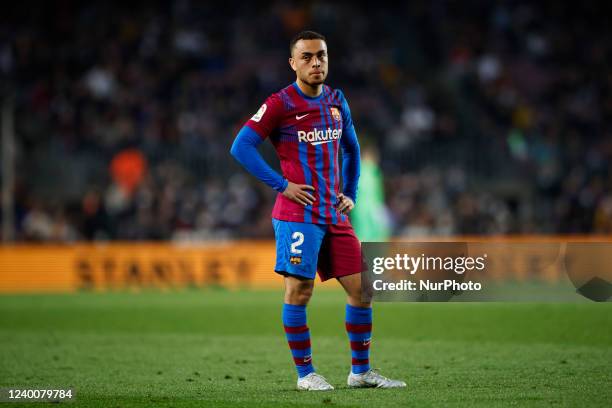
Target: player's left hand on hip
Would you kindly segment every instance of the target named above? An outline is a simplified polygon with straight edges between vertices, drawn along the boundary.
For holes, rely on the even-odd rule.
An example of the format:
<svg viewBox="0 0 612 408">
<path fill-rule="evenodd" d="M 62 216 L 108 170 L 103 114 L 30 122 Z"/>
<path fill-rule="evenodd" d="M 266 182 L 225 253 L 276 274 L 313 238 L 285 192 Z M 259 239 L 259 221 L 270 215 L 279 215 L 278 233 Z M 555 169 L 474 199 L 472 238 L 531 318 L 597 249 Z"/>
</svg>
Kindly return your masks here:
<svg viewBox="0 0 612 408">
<path fill-rule="evenodd" d="M 342 214 L 347 214 L 353 209 L 355 205 L 352 199 L 348 197 L 341 193 L 338 196 L 338 200 L 336 204 L 337 210 Z"/>
</svg>

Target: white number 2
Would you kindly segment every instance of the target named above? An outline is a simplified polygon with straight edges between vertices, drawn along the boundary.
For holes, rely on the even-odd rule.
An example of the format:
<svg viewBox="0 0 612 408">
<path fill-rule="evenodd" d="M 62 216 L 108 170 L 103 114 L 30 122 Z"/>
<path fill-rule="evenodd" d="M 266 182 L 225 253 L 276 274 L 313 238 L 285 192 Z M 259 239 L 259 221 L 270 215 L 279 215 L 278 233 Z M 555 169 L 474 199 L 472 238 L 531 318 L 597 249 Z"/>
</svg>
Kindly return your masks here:
<svg viewBox="0 0 612 408">
<path fill-rule="evenodd" d="M 292 234 L 292 239 L 296 241 L 291 244 L 291 253 L 297 254 L 301 254 L 302 250 L 297 247 L 304 243 L 304 234 L 298 231 L 297 231 Z"/>
</svg>

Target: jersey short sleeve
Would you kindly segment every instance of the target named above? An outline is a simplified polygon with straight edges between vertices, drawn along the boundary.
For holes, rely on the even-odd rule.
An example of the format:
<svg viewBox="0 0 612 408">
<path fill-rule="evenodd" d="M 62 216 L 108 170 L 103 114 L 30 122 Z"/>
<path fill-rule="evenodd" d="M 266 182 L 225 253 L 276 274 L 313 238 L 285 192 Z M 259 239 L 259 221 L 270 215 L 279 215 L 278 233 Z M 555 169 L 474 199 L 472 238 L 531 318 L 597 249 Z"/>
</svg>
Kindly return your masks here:
<svg viewBox="0 0 612 408">
<path fill-rule="evenodd" d="M 244 125 L 252 129 L 263 139 L 267 138 L 278 126 L 284 114 L 284 107 L 282 102 L 276 94 L 269 96 L 259 109 Z"/>
</svg>

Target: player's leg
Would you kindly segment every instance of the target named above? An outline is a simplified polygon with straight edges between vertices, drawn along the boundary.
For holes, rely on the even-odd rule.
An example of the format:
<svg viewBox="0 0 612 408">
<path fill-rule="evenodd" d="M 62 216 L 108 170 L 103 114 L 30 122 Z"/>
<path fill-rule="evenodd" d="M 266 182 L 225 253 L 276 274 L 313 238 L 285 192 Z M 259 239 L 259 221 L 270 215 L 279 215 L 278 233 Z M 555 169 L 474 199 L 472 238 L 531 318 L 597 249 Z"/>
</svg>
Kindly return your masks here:
<svg viewBox="0 0 612 408">
<path fill-rule="evenodd" d="M 284 277 L 285 285 L 285 291 L 282 318 L 286 336 L 299 377 L 302 378 L 315 371 L 312 361 L 310 334 L 307 324 L 307 317 L 306 308 L 307 304 L 310 299 L 314 285 L 314 280 L 310 279 L 298 278 L 294 276 L 288 275 Z"/>
<path fill-rule="evenodd" d="M 310 390 L 329 390 L 334 388 L 324 378 L 316 373 L 312 361 L 310 333 L 307 323 L 307 305 L 312 295 L 318 252 L 324 232 L 318 225 L 273 220 L 277 247 L 277 257 L 275 271 L 284 276 L 285 287 L 284 302 L 282 316 L 284 329 L 298 375 L 297 389 Z"/>
<path fill-rule="evenodd" d="M 347 294 L 347 302 L 345 312 L 345 325 L 351 348 L 351 372 L 354 374 L 361 374 L 370 370 L 369 358 L 370 350 L 372 326 L 372 309 L 370 303 L 362 302 L 361 297 L 361 273 L 353 274 L 339 277 L 338 280 Z"/>
<path fill-rule="evenodd" d="M 360 243 L 350 225 L 330 226 L 324 241 L 320 256 L 327 260 L 326 265 L 327 269 L 326 276 L 336 277 L 345 290 L 347 297 L 345 324 L 351 347 L 351 371 L 347 380 L 348 385 L 352 387 L 369 387 L 388 388 L 405 387 L 406 385 L 403 381 L 391 380 L 371 370 L 369 362 L 372 328 L 372 310 L 370 302 L 362 301 L 361 273 L 364 269 Z"/>
<path fill-rule="evenodd" d="M 345 291 L 347 295 L 347 304 L 357 308 L 371 308 L 371 303 L 368 301 L 364 302 L 362 299 L 361 272 L 349 275 L 338 277 L 338 280 L 341 284 Z"/>
<path fill-rule="evenodd" d="M 308 303 L 312 295 L 314 287 L 314 279 L 299 278 L 288 274 L 284 278 L 285 287 L 284 300 L 284 304 L 299 305 L 307 306 Z"/>
</svg>

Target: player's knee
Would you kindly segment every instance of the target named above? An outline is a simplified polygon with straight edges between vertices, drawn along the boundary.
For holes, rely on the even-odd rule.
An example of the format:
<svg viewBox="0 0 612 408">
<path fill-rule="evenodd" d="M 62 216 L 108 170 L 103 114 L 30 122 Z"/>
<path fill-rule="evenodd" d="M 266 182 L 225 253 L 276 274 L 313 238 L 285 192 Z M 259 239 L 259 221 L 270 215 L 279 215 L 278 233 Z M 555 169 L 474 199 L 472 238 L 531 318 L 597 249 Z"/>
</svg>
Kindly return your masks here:
<svg viewBox="0 0 612 408">
<path fill-rule="evenodd" d="M 307 304 L 311 297 L 313 292 L 313 286 L 306 283 L 300 283 L 302 284 L 295 285 L 286 289 L 286 298 L 293 304 Z"/>
<path fill-rule="evenodd" d="M 313 290 L 312 286 L 304 285 L 299 287 L 295 294 L 297 300 L 299 304 L 307 304 L 310 299 L 312 295 L 313 291 Z"/>
</svg>

